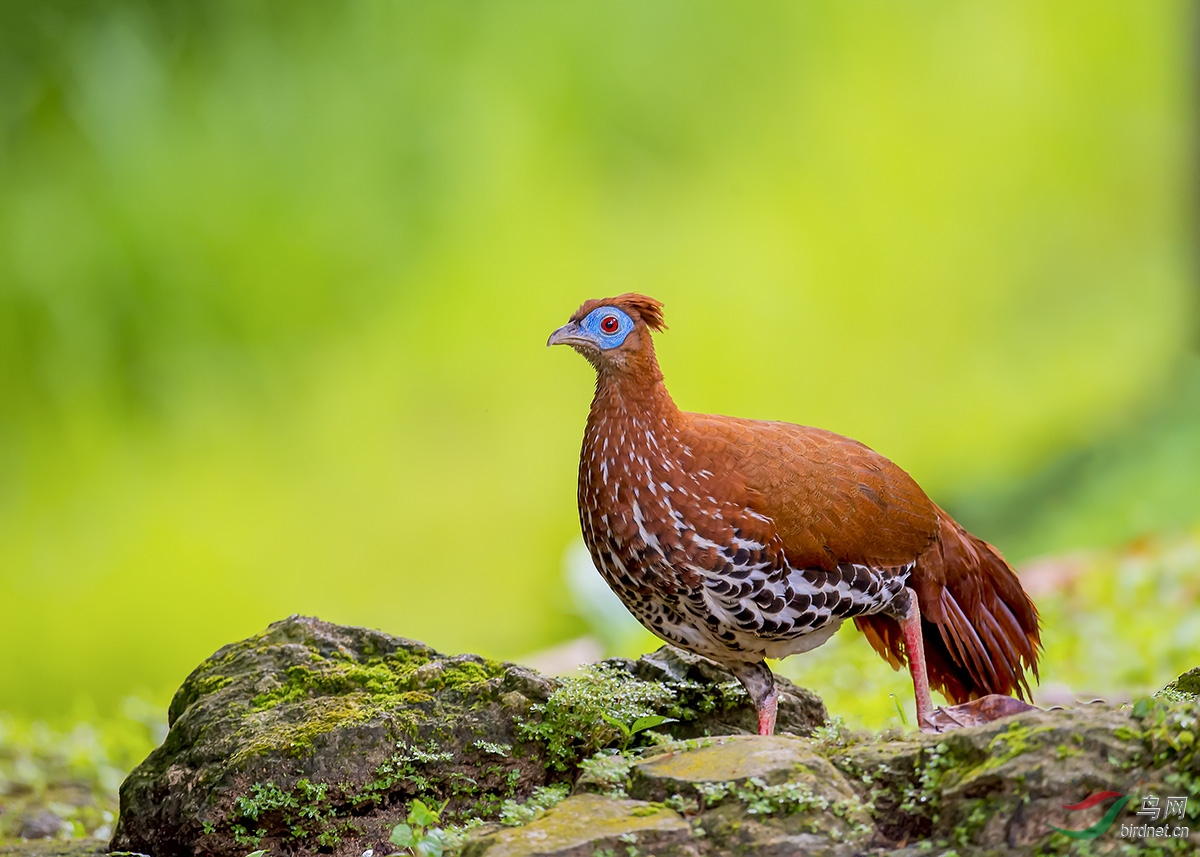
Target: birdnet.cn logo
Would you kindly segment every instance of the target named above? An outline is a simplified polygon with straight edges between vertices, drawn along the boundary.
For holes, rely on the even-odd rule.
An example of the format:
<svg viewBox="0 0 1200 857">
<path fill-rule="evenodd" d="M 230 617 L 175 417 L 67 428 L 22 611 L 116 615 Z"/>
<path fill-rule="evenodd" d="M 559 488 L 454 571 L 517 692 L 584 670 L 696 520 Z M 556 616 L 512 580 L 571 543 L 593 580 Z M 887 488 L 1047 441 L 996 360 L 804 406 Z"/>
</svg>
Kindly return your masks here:
<svg viewBox="0 0 1200 857">
<path fill-rule="evenodd" d="M 1120 824 L 1119 837 L 1129 839 L 1186 839 L 1190 835 L 1188 826 L 1169 824 L 1172 818 L 1185 819 L 1187 810 L 1188 796 L 1167 796 L 1163 802 L 1157 795 L 1143 798 L 1141 807 L 1135 814 L 1148 819 L 1140 823 Z M 1106 833 L 1113 825 L 1118 815 L 1134 797 L 1114 791 L 1105 791 L 1091 795 L 1077 804 L 1062 806 L 1069 811 L 1078 811 L 1090 809 L 1114 798 L 1118 798 L 1098 822 L 1082 830 L 1069 830 L 1052 825 L 1048 826 L 1072 839 L 1081 840 L 1094 839 Z"/>
</svg>

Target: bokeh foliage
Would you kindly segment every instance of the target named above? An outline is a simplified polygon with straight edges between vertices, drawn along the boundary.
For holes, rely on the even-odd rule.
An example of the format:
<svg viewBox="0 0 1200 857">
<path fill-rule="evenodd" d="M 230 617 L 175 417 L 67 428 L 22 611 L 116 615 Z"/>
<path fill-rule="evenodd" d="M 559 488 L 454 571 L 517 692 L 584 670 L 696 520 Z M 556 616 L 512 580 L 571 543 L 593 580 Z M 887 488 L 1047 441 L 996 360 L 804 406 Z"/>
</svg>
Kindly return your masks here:
<svg viewBox="0 0 1200 857">
<path fill-rule="evenodd" d="M 439 648 L 514 658 L 585 631 L 562 584 L 561 554 L 575 536 L 574 471 L 591 382 L 582 360 L 542 348 L 546 335 L 586 297 L 637 289 L 666 300 L 670 326 L 658 349 L 675 398 L 686 408 L 814 423 L 858 437 L 900 462 L 937 498 L 956 500 L 1003 547 L 1005 511 L 1033 473 L 1131 423 L 1145 403 L 1168 397 L 1196 324 L 1190 274 L 1190 17 L 1186 4 L 783 2 L 464 3 L 13 2 L 0 4 L 0 640 L 0 709 L 62 713 L 83 698 L 108 708 L 130 692 L 162 699 L 205 654 L 290 612 L 304 612 L 420 638 Z M 1082 519 L 1020 542 L 1041 552 L 1107 540 L 1109 532 Z"/>
</svg>

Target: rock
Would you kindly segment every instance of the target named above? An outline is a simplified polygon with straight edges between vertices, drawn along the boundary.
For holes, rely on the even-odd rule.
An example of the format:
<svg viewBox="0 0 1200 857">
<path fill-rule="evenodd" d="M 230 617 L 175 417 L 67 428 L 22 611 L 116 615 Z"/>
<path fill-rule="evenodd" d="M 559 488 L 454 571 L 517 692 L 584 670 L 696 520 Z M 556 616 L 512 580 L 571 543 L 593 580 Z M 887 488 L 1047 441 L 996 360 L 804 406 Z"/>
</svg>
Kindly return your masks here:
<svg viewBox="0 0 1200 857">
<path fill-rule="evenodd" d="M 681 712 L 678 716 L 684 722 L 670 731 L 677 737 L 697 737 L 702 735 L 757 734 L 757 715 L 745 692 L 730 672 L 703 657 L 669 646 L 664 646 L 636 661 L 614 658 L 604 662 L 622 668 L 641 680 L 661 682 L 676 690 L 676 703 Z M 807 736 L 829 718 L 822 700 L 809 690 L 799 688 L 783 676 L 775 676 L 779 695 L 776 732 Z"/>
<path fill-rule="evenodd" d="M 22 820 L 19 835 L 22 839 L 30 840 L 52 838 L 63 832 L 64 828 L 70 830 L 70 825 L 65 823 L 59 816 L 47 810 L 42 810 L 28 816 Z"/>
<path fill-rule="evenodd" d="M 5 844 L 0 844 L 0 857 L 100 857 L 108 853 L 108 844 L 94 840 L 52 838 Z"/>
<path fill-rule="evenodd" d="M 916 841 L 944 842 L 965 855 L 1001 848 L 1005 853 L 1030 854 L 1068 845 L 1070 840 L 1049 828 L 1082 829 L 1100 820 L 1109 803 L 1090 811 L 1071 812 L 1063 808 L 1101 791 L 1165 796 L 1183 780 L 1194 783 L 1200 768 L 1191 750 L 1166 752 L 1155 763 L 1156 747 L 1177 738 L 1192 713 L 1165 705 L 1153 706 L 1143 718 L 1127 708 L 1094 705 L 1075 710 L 1027 713 L 983 726 L 933 735 L 916 735 L 889 742 L 863 742 L 832 753 L 831 760 L 846 774 L 872 810 L 877 829 L 872 845 L 893 847 Z M 1121 817 L 1127 821 L 1136 820 L 1132 804 Z"/>
<path fill-rule="evenodd" d="M 580 794 L 557 807 L 541 821 L 520 829 L 476 837 L 465 850 L 468 857 L 531 857 L 535 855 L 594 855 L 615 843 L 662 857 L 737 854 L 790 855 L 798 853 L 848 857 L 870 838 L 873 829 L 870 815 L 846 777 L 816 750 L 812 741 L 778 734 L 769 738 L 738 736 L 683 741 L 631 765 L 622 783 L 583 783 L 584 788 L 618 787 L 636 800 Z M 659 818 L 662 826 L 643 832 L 646 817 Z M 596 822 L 596 807 L 603 808 L 603 825 Z M 575 803 L 590 796 L 587 804 Z"/>
<path fill-rule="evenodd" d="M 706 831 L 705 853 L 719 854 L 746 848 L 757 854 L 850 854 L 849 841 L 866 841 L 872 830 L 871 818 L 845 776 L 808 741 L 785 735 L 768 736 L 734 736 L 699 742 L 645 759 L 632 768 L 629 784 L 630 796 L 650 800 L 679 802 L 679 798 L 694 799 L 698 808 L 697 827 Z"/>
<path fill-rule="evenodd" d="M 112 848 L 169 857 L 199 852 L 234 855 L 261 848 L 283 851 L 322 849 L 356 857 L 368 848 L 389 854 L 388 834 L 415 798 L 444 808 L 443 821 L 496 817 L 504 800 L 525 800 L 537 787 L 575 779 L 569 764 L 598 747 L 574 739 L 580 724 L 610 740 L 619 736 L 600 716 L 610 699 L 598 699 L 591 709 L 567 713 L 556 755 L 547 756 L 547 738 L 525 728 L 547 716 L 540 710 L 561 683 L 525 668 L 469 655 L 445 656 L 420 643 L 365 629 L 342 627 L 303 617 L 290 617 L 252 638 L 220 649 L 187 678 L 170 705 L 168 738 L 122 784 L 120 817 Z M 697 657 L 666 648 L 639 660 L 609 662 L 607 678 L 625 689 L 656 689 L 663 713 L 681 721 L 659 729 L 680 736 L 745 731 L 756 723 L 752 705 L 729 673 Z M 826 719 L 819 698 L 781 682 L 780 725 L 805 735 Z"/>
<path fill-rule="evenodd" d="M 663 801 L 675 795 L 697 795 L 701 787 L 708 784 L 737 782 L 757 778 L 770 786 L 786 783 L 799 784 L 831 803 L 853 799 L 855 794 L 838 769 L 814 750 L 811 742 L 784 735 L 767 736 L 731 736 L 681 745 L 675 749 L 648 757 L 632 766 L 629 793 L 634 797 L 646 800 Z"/>
<path fill-rule="evenodd" d="M 592 857 L 598 851 L 636 846 L 641 853 L 668 854 L 698 853 L 687 848 L 693 838 L 692 828 L 679 814 L 669 809 L 642 801 L 625 800 L 582 794 L 568 799 L 539 819 L 526 826 L 502 831 L 471 841 L 464 850 L 462 857 L 514 857 L 530 855 L 541 857 Z"/>
<path fill-rule="evenodd" d="M 771 738 L 753 737 L 754 714 L 744 693 L 724 669 L 669 647 L 637 660 L 606 661 L 574 679 L 552 680 L 522 667 L 469 655 L 445 656 L 417 642 L 294 616 L 213 655 L 187 678 L 171 705 L 169 736 L 121 786 L 121 814 L 112 848 L 164 857 L 239 857 L 258 848 L 285 855 L 393 853 L 387 837 L 418 798 L 442 812 L 441 827 L 481 825 L 454 840 L 469 857 L 656 854 L 660 857 L 882 853 L 910 855 L 955 851 L 959 855 L 1068 853 L 1072 842 L 1049 825 L 1079 830 L 1100 821 L 1111 801 L 1081 812 L 1062 808 L 1100 791 L 1139 796 L 1190 795 L 1186 825 L 1200 820 L 1199 714 L 1188 673 L 1158 697 L 1120 708 L 1101 705 L 1018 715 L 982 726 L 938 734 L 850 735 L 824 721 L 824 708 L 814 695 L 781 681 L 780 732 Z M 680 719 L 634 736 L 625 734 L 637 708 Z M 1116 832 L 1092 843 L 1101 855 L 1119 844 Z M 1139 802 L 1130 802 L 1120 820 L 1136 824 Z"/>
<path fill-rule="evenodd" d="M 1169 698 L 1190 697 L 1194 699 L 1200 696 L 1200 667 L 1196 667 L 1181 675 L 1162 690 L 1160 694 Z"/>
<path fill-rule="evenodd" d="M 979 727 L 932 735 L 846 736 L 829 729 L 816 738 L 734 736 L 677 742 L 656 755 L 588 770 L 575 789 L 630 797 L 678 811 L 692 828 L 692 840 L 675 839 L 652 850 L 659 857 L 739 854 L 758 855 L 887 853 L 897 855 L 956 853 L 960 857 L 1008 854 L 1070 853 L 1073 842 L 1050 825 L 1077 831 L 1099 822 L 1113 801 L 1082 812 L 1063 809 L 1101 791 L 1136 795 L 1117 820 L 1129 824 L 1145 822 L 1135 815 L 1142 798 L 1200 792 L 1200 759 L 1195 751 L 1196 706 L 1166 701 L 1147 701 L 1122 708 L 1097 705 L 1069 711 L 1031 712 Z M 542 854 L 537 841 L 513 832 L 504 834 L 508 857 Z M 565 803 L 556 812 L 557 830 L 587 829 Z M 1108 853 L 1120 843 L 1118 827 L 1096 842 L 1095 853 Z M 487 843 L 498 834 L 477 834 L 470 853 L 491 855 Z M 1195 828 L 1200 811 L 1192 797 L 1184 824 Z"/>
<path fill-rule="evenodd" d="M 310 618 L 290 617 L 254 637 L 219 650 L 187 678 L 170 705 L 168 738 L 127 779 L 121 789 L 121 813 L 111 848 L 166 857 L 197 853 L 240 855 L 261 847 L 277 853 L 322 849 L 357 857 L 369 848 L 385 854 L 395 850 L 386 842 L 392 826 L 403 819 L 405 807 L 418 796 L 433 804 L 448 800 L 447 815 L 493 814 L 504 798 L 523 798 L 549 780 L 542 748 L 518 735 L 518 721 L 554 690 L 553 682 L 525 668 L 468 655 L 447 657 L 421 644 L 374 631 L 336 626 Z"/>
</svg>

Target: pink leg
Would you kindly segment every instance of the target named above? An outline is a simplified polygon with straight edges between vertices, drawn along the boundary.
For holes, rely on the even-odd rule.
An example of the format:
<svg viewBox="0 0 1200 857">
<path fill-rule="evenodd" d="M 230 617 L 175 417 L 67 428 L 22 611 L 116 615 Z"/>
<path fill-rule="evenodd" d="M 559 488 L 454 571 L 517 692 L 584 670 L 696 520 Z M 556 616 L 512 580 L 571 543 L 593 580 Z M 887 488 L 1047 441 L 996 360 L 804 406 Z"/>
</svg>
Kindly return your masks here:
<svg viewBox="0 0 1200 857">
<path fill-rule="evenodd" d="M 937 731 L 933 724 L 933 707 L 927 672 L 921 626 L 921 618 L 916 594 L 911 588 L 906 590 L 910 600 L 908 614 L 900 620 L 908 663 L 913 682 L 916 701 L 918 727 L 925 731 Z"/>
<path fill-rule="evenodd" d="M 900 620 L 910 672 L 912 676 L 916 701 L 918 726 L 924 732 L 934 732 L 984 724 L 1006 716 L 1037 709 L 1031 705 L 1010 697 L 992 694 L 947 708 L 934 708 L 931 697 L 922 637 L 921 620 L 916 594 L 912 589 L 906 589 L 910 599 L 908 613 Z"/>
<path fill-rule="evenodd" d="M 773 735 L 775 728 L 778 704 L 778 694 L 773 675 L 765 663 L 761 661 L 753 663 L 744 662 L 728 664 L 728 668 L 745 688 L 753 703 L 757 714 L 758 728 L 758 735 Z"/>
<path fill-rule="evenodd" d="M 758 707 L 758 735 L 763 736 L 769 736 L 774 734 L 778 703 L 778 693 L 773 687 L 770 695 Z"/>
</svg>

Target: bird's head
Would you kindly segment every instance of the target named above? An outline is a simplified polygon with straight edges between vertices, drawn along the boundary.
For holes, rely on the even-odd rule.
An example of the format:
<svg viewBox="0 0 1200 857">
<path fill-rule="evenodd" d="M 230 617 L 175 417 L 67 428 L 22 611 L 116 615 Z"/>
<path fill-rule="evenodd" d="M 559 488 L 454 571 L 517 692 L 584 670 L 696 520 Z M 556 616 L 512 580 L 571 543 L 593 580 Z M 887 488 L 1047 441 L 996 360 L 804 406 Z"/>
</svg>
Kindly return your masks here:
<svg viewBox="0 0 1200 857">
<path fill-rule="evenodd" d="M 599 372 L 657 370 L 650 332 L 665 330 L 661 302 L 653 298 L 635 293 L 628 293 L 612 298 L 588 300 L 572 315 L 568 323 L 551 334 L 546 345 L 569 345 L 588 359 Z"/>
</svg>

